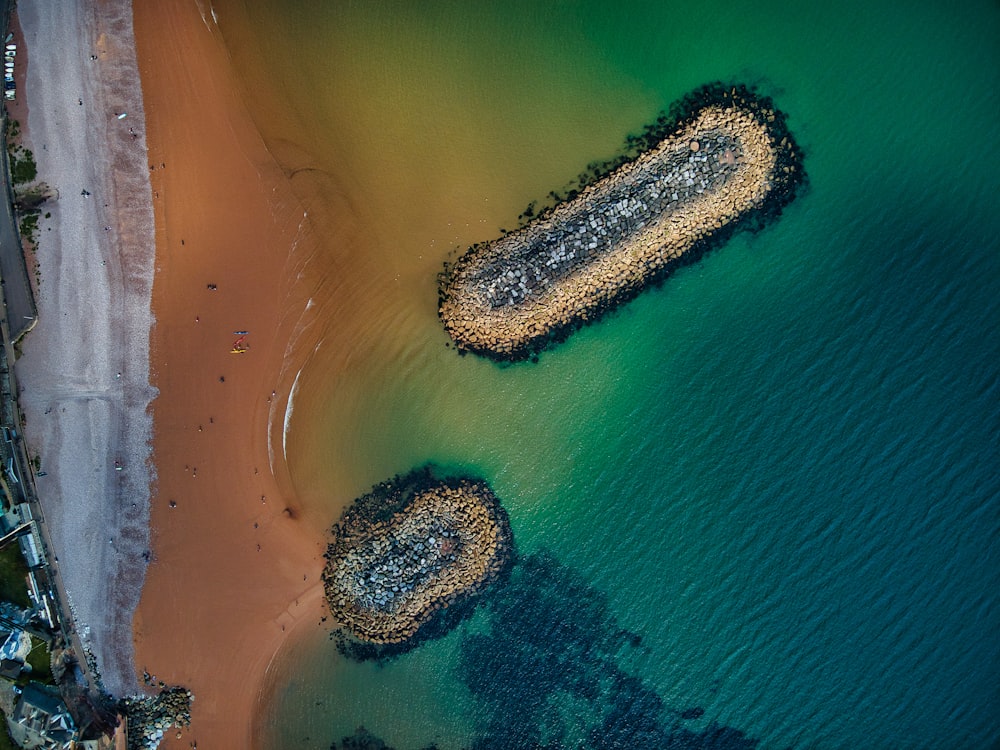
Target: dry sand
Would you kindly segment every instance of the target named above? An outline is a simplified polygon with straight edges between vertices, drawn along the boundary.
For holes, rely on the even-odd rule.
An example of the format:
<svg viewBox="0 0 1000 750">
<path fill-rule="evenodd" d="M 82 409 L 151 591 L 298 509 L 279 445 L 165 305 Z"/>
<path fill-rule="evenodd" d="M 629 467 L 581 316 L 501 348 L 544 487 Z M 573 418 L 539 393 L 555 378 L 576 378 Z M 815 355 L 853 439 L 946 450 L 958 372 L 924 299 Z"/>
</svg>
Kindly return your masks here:
<svg viewBox="0 0 1000 750">
<path fill-rule="evenodd" d="M 300 522 L 281 452 L 287 393 L 298 369 L 286 351 L 307 315 L 307 295 L 298 279 L 313 247 L 303 211 L 253 126 L 216 26 L 197 4 L 173 0 L 131 6 L 126 0 L 36 0 L 22 3 L 18 11 L 31 57 L 25 88 L 30 108 L 24 144 L 35 152 L 41 178 L 59 191 L 41 231 L 39 324 L 26 340 L 18 366 L 29 445 L 47 473 L 37 482 L 75 615 L 109 690 L 120 695 L 138 691 L 137 669 L 194 690 L 193 723 L 181 739 L 167 738 L 163 747 L 251 747 L 252 721 L 267 667 L 286 637 L 321 625 L 323 533 Z M 234 330 L 249 330 L 249 353 L 230 354 Z"/>
<path fill-rule="evenodd" d="M 301 521 L 281 454 L 286 399 L 298 367 L 285 353 L 307 314 L 307 293 L 299 278 L 313 248 L 307 220 L 285 177 L 262 142 L 240 97 L 240 84 L 208 7 L 180 0 L 136 3 L 134 22 L 145 104 L 156 228 L 155 327 L 152 338 L 152 375 L 160 394 L 153 406 L 155 461 L 158 475 L 151 513 L 154 557 L 135 619 L 136 661 L 160 680 L 189 687 L 195 695 L 192 726 L 179 741 L 171 736 L 163 747 L 252 747 L 252 720 L 266 670 L 282 642 L 297 630 L 320 627 L 325 610 L 320 582 L 325 534 Z M 237 330 L 249 330 L 250 351 L 239 356 L 229 353 Z"/>
<path fill-rule="evenodd" d="M 23 94 L 30 104 L 24 144 L 35 153 L 40 178 L 59 191 L 59 198 L 46 206 L 52 218 L 42 220 L 38 258 L 41 281 L 38 324 L 25 340 L 24 355 L 17 364 L 29 448 L 48 475 L 38 478 L 37 486 L 69 599 L 81 636 L 97 660 L 106 688 L 118 695 L 135 690 L 130 621 L 143 580 L 148 539 L 150 401 L 156 392 L 149 385 L 148 349 L 153 258 L 153 222 L 142 123 L 142 101 L 137 79 L 128 3 L 117 0 L 96 7 L 81 0 L 21 2 L 18 10 L 25 41 L 31 52 Z M 125 110 L 130 116 L 121 120 L 114 115 Z"/>
</svg>

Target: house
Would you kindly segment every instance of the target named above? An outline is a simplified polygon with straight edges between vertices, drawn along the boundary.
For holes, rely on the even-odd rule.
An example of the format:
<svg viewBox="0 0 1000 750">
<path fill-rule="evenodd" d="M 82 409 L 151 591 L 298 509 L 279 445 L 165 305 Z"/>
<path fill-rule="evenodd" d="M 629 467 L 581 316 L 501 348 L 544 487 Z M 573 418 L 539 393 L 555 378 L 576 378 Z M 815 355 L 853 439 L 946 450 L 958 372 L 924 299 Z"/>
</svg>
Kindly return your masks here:
<svg viewBox="0 0 1000 750">
<path fill-rule="evenodd" d="M 22 630 L 17 629 L 9 633 L 0 648 L 0 675 L 9 679 L 15 679 L 20 675 L 31 648 L 31 637 Z"/>
<path fill-rule="evenodd" d="M 73 720 L 57 691 L 45 687 L 37 683 L 31 683 L 20 689 L 12 714 L 7 721 L 12 740 L 26 750 L 32 750 L 39 748 L 45 750 L 70 750 L 79 736 Z"/>
</svg>

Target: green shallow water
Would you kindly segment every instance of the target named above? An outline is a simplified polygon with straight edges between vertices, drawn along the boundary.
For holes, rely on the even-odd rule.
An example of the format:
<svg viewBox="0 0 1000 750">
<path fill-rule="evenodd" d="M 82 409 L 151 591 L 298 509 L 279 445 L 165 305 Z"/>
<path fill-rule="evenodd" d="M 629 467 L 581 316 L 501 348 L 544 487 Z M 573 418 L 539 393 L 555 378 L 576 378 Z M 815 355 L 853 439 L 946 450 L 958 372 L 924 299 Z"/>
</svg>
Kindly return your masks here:
<svg viewBox="0 0 1000 750">
<path fill-rule="evenodd" d="M 566 611 L 577 613 L 596 591 L 613 623 L 642 639 L 606 647 L 597 680 L 627 672 L 661 697 L 663 722 L 694 706 L 705 713 L 681 723 L 695 732 L 717 721 L 765 747 L 979 748 L 1000 742 L 999 504 L 1000 220 L 996 207 L 1000 97 L 1000 7 L 993 4 L 832 4 L 806 9 L 790 3 L 344 4 L 216 2 L 219 19 L 265 141 L 287 166 L 312 170 L 294 183 L 325 243 L 310 262 L 321 344 L 302 373 L 287 437 L 289 466 L 310 520 L 327 526 L 343 504 L 384 478 L 430 460 L 482 474 L 506 505 L 521 554 L 544 552 L 588 593 L 566 586 Z M 686 91 L 718 78 L 756 83 L 783 109 L 805 154 L 810 186 L 776 223 L 754 237 L 743 235 L 534 363 L 503 368 L 452 351 L 436 319 L 435 276 L 450 253 L 511 227 L 527 203 L 559 189 Z M 503 713 L 471 691 L 477 667 L 462 655 L 501 615 L 484 609 L 458 630 L 383 667 L 345 661 L 319 629 L 278 657 L 260 722 L 261 741 L 271 748 L 327 748 L 362 725 L 401 750 L 437 743 L 444 750 L 466 746 Z M 555 689 L 548 697 L 546 736 L 575 748 L 597 714 L 593 705 Z M 540 624 L 538 652 L 564 658 L 571 637 Z M 578 654 L 555 670 L 566 685 L 595 666 Z M 513 682 L 506 708 L 510 727 L 530 717 Z M 484 650 L 479 670 L 497 666 Z M 482 747 L 505 746 L 494 734 Z"/>
</svg>

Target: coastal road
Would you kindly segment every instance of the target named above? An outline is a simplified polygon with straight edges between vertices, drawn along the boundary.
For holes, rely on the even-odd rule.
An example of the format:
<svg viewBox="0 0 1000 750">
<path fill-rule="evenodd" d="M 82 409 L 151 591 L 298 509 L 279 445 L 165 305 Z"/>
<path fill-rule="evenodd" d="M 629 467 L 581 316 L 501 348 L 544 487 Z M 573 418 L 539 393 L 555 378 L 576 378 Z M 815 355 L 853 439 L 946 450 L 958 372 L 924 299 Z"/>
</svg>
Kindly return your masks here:
<svg viewBox="0 0 1000 750">
<path fill-rule="evenodd" d="M 13 193 L 10 185 L 8 155 L 5 145 L 1 150 L 2 168 L 6 193 L 6 199 L 0 201 L 0 272 L 6 300 L 6 316 L 11 337 L 15 341 L 35 323 L 36 311 L 17 225 L 17 220 L 12 207 Z"/>
<path fill-rule="evenodd" d="M 5 314 L 12 341 L 16 341 L 34 325 L 37 313 L 21 244 L 16 217 L 13 211 L 14 196 L 10 178 L 9 161 L 5 138 L 0 138 L 3 144 L 0 150 L 0 173 L 3 179 L 6 196 L 0 200 L 4 207 L 0 211 L 0 278 L 6 300 Z M 8 23 L 12 5 L 11 0 L 0 0 L 0 36 L 5 38 L 8 32 Z M 6 132 L 7 116 L 5 108 L 2 120 L 3 132 Z"/>
</svg>

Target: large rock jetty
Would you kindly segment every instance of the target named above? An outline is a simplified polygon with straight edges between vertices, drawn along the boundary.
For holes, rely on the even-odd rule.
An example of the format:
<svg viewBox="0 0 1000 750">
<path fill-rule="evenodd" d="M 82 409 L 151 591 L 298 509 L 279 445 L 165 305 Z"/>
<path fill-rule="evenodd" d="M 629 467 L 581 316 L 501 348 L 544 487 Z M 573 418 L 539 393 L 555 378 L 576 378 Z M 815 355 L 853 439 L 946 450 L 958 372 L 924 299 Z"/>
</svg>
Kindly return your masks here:
<svg viewBox="0 0 1000 750">
<path fill-rule="evenodd" d="M 509 566 L 512 555 L 512 538 L 507 515 L 486 482 L 464 477 L 439 479 L 426 467 L 381 484 L 350 506 L 333 529 L 323 576 L 326 598 L 333 614 L 353 637 L 370 644 L 399 644 L 414 638 L 418 631 L 450 607 L 469 603 Z"/>
<path fill-rule="evenodd" d="M 781 212 L 804 179 L 800 152 L 786 128 L 784 115 L 769 100 L 744 87 L 715 84 L 693 92 L 647 130 L 646 150 L 590 183 L 518 230 L 495 241 L 474 246 L 441 273 L 439 315 L 460 351 L 469 351 L 498 360 L 519 360 L 532 356 L 607 312 L 729 238 L 739 228 L 758 229 Z"/>
</svg>

